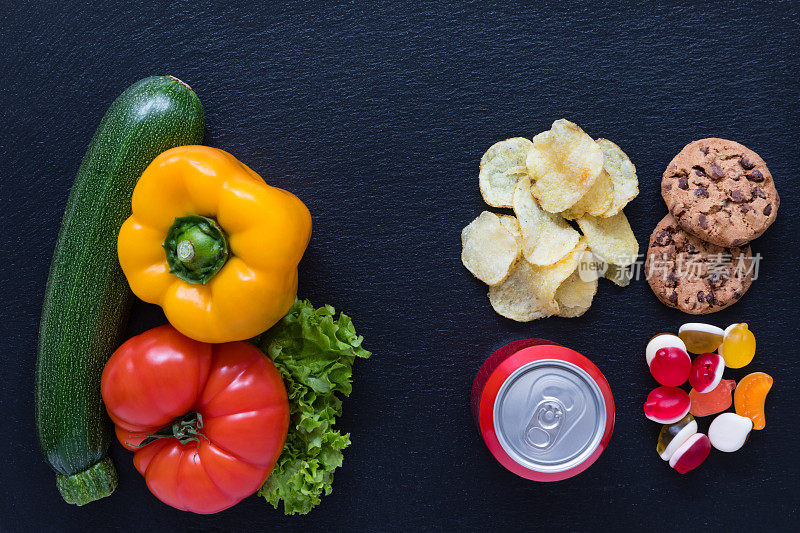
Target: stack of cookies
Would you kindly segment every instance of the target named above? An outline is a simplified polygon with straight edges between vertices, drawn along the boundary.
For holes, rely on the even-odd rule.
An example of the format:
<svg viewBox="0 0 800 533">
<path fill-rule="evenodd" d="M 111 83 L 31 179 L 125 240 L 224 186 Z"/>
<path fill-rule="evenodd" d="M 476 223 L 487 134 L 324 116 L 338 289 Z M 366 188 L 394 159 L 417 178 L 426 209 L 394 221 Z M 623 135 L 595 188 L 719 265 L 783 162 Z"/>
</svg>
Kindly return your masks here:
<svg viewBox="0 0 800 533">
<path fill-rule="evenodd" d="M 663 175 L 661 191 L 670 212 L 656 227 L 650 239 L 644 273 L 656 296 L 666 305 L 691 314 L 706 314 L 718 311 L 735 303 L 748 289 L 757 271 L 759 257 L 753 257 L 749 242 L 762 234 L 775 220 L 780 202 L 772 177 L 765 163 L 755 152 L 736 142 L 715 138 L 707 138 L 690 143 L 671 161 Z"/>
</svg>

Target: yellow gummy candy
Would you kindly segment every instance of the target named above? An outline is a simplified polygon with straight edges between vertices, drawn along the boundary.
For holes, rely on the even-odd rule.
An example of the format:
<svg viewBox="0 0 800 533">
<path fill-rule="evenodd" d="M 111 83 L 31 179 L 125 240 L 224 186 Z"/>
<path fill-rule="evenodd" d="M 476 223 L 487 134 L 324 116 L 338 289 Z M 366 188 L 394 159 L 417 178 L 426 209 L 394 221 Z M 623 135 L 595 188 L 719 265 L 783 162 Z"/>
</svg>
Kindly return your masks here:
<svg viewBox="0 0 800 533">
<path fill-rule="evenodd" d="M 719 350 L 725 361 L 725 365 L 730 368 L 740 368 L 749 364 L 754 357 L 756 348 L 756 343 L 754 335 L 748 328 L 747 323 L 741 323 L 735 325 L 726 332 L 722 345 Z"/>
</svg>

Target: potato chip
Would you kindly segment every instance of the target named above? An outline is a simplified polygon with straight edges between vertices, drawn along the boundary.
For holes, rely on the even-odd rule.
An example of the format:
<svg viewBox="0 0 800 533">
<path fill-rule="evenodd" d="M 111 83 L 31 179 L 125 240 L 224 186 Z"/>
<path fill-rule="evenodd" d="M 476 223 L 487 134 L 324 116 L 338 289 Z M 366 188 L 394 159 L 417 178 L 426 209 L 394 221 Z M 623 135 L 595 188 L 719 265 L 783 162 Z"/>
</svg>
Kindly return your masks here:
<svg viewBox="0 0 800 533">
<path fill-rule="evenodd" d="M 491 305 L 496 312 L 502 316 L 520 322 L 526 322 L 553 315 L 558 309 L 549 298 L 540 296 L 534 289 L 536 280 L 536 268 L 526 261 L 519 261 L 513 268 L 508 277 L 499 284 L 491 286 L 488 293 Z"/>
<path fill-rule="evenodd" d="M 592 186 L 583 197 L 570 208 L 561 213 L 566 219 L 576 219 L 581 217 L 586 214 L 597 216 L 603 216 L 611 206 L 613 202 L 613 183 L 607 173 L 603 170 Z"/>
<path fill-rule="evenodd" d="M 462 263 L 475 277 L 490 285 L 497 284 L 505 279 L 519 256 L 519 246 L 516 238 L 502 226 L 499 215 L 485 211 L 462 230 Z"/>
<path fill-rule="evenodd" d="M 526 160 L 527 154 L 532 145 L 531 141 L 525 138 L 517 137 L 498 142 L 489 148 L 480 161 L 479 185 L 481 194 L 485 202 L 491 206 L 512 208 L 513 191 L 518 181 L 527 175 Z"/>
<path fill-rule="evenodd" d="M 534 267 L 535 281 L 535 290 L 540 297 L 548 299 L 548 302 L 557 309 L 557 303 L 555 299 L 555 294 L 558 288 L 577 268 L 583 253 L 587 248 L 587 243 L 584 238 L 580 238 L 573 249 L 562 259 L 553 265 Z"/>
<path fill-rule="evenodd" d="M 515 216 L 507 215 L 500 215 L 500 221 L 504 228 L 508 231 L 517 239 L 521 239 L 522 235 L 520 230 L 520 226 L 518 220 Z"/>
<path fill-rule="evenodd" d="M 633 275 L 632 264 L 624 267 L 609 263 L 604 275 L 604 277 L 620 287 L 625 287 L 629 285 Z"/>
<path fill-rule="evenodd" d="M 585 236 L 591 251 L 604 261 L 620 266 L 626 266 L 632 264 L 637 258 L 639 246 L 624 213 L 620 211 L 618 214 L 608 218 L 601 218 L 587 215 L 577 220 L 578 225 Z"/>
<path fill-rule="evenodd" d="M 591 305 L 598 286 L 598 281 L 596 277 L 590 281 L 583 280 L 576 269 L 559 287 L 554 295 L 559 308 L 557 315 L 561 317 L 572 318 L 581 316 L 588 310 Z"/>
<path fill-rule="evenodd" d="M 618 214 L 626 204 L 638 195 L 638 180 L 635 167 L 626 154 L 614 143 L 606 139 L 601 138 L 596 141 L 600 147 L 604 158 L 603 167 L 613 185 L 613 200 L 607 211 L 599 216 L 609 217 Z M 594 215 L 597 213 L 588 213 Z"/>
<path fill-rule="evenodd" d="M 543 209 L 552 213 L 559 213 L 572 206 L 587 193 L 603 170 L 603 154 L 598 144 L 578 126 L 564 119 L 555 121 L 548 133 L 536 135 L 526 159 L 526 165 L 531 178 L 535 180 L 532 189 L 533 194 L 539 201 Z"/>
<path fill-rule="evenodd" d="M 491 286 L 489 292 L 490 303 L 497 313 L 510 319 L 521 322 L 527 322 L 555 314 L 558 310 L 558 305 L 554 297 L 559 285 L 575 270 L 577 263 L 577 255 L 587 247 L 585 241 L 581 240 L 571 252 L 565 258 L 553 265 L 536 267 L 525 261 L 518 261 L 507 278 L 501 283 Z"/>
<path fill-rule="evenodd" d="M 522 236 L 521 241 L 523 254 L 528 262 L 534 265 L 550 265 L 560 260 L 573 249 L 580 237 L 579 233 L 574 229 L 559 215 L 542 210 L 532 195 L 530 179 L 524 178 L 518 183 L 514 193 L 513 203 Z"/>
<path fill-rule="evenodd" d="M 547 130 L 539 133 L 533 137 L 532 138 L 532 144 L 547 142 L 547 139 L 549 135 L 549 130 Z M 533 181 L 535 178 L 529 175 Z M 527 165 L 527 158 L 526 160 L 526 167 Z"/>
</svg>

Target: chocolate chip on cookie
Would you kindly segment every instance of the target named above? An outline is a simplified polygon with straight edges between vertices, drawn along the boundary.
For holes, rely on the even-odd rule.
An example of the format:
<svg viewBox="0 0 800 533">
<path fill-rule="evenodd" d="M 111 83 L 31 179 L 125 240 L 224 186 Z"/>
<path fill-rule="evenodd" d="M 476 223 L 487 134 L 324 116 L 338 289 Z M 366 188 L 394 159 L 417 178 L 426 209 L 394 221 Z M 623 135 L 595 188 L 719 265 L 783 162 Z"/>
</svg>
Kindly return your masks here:
<svg viewBox="0 0 800 533">
<path fill-rule="evenodd" d="M 662 195 L 677 223 L 686 231 L 710 243 L 724 247 L 740 245 L 760 236 L 775 220 L 780 202 L 772 177 L 765 163 L 755 152 L 736 142 L 717 138 L 709 138 L 691 142 L 670 162 L 662 178 Z"/>
<path fill-rule="evenodd" d="M 760 182 L 764 180 L 764 175 L 757 169 L 746 175 L 746 179 L 756 182 Z"/>
<path fill-rule="evenodd" d="M 666 305 L 691 314 L 705 314 L 718 311 L 736 302 L 750 287 L 755 270 L 750 246 L 725 248 L 708 243 L 685 231 L 669 213 L 656 227 L 650 239 L 644 273 L 655 295 Z"/>
</svg>

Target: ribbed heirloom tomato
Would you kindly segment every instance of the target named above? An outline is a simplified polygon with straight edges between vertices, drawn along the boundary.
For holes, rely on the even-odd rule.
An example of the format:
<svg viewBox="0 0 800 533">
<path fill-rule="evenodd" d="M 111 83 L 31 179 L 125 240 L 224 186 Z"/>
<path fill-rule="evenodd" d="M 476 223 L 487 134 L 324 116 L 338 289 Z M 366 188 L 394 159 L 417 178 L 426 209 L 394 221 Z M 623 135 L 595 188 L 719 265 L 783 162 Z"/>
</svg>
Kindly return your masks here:
<svg viewBox="0 0 800 533">
<path fill-rule="evenodd" d="M 257 348 L 246 341 L 212 345 L 193 340 L 181 334 L 171 326 L 165 325 L 150 330 L 125 342 L 111 357 L 101 376 L 101 392 L 108 412 L 116 427 L 116 435 L 123 446 L 134 451 L 134 465 L 145 478 L 149 490 L 164 503 L 179 509 L 203 514 L 217 512 L 232 506 L 258 489 L 270 474 L 284 446 L 289 422 L 289 409 L 286 389 L 275 365 Z"/>
</svg>

